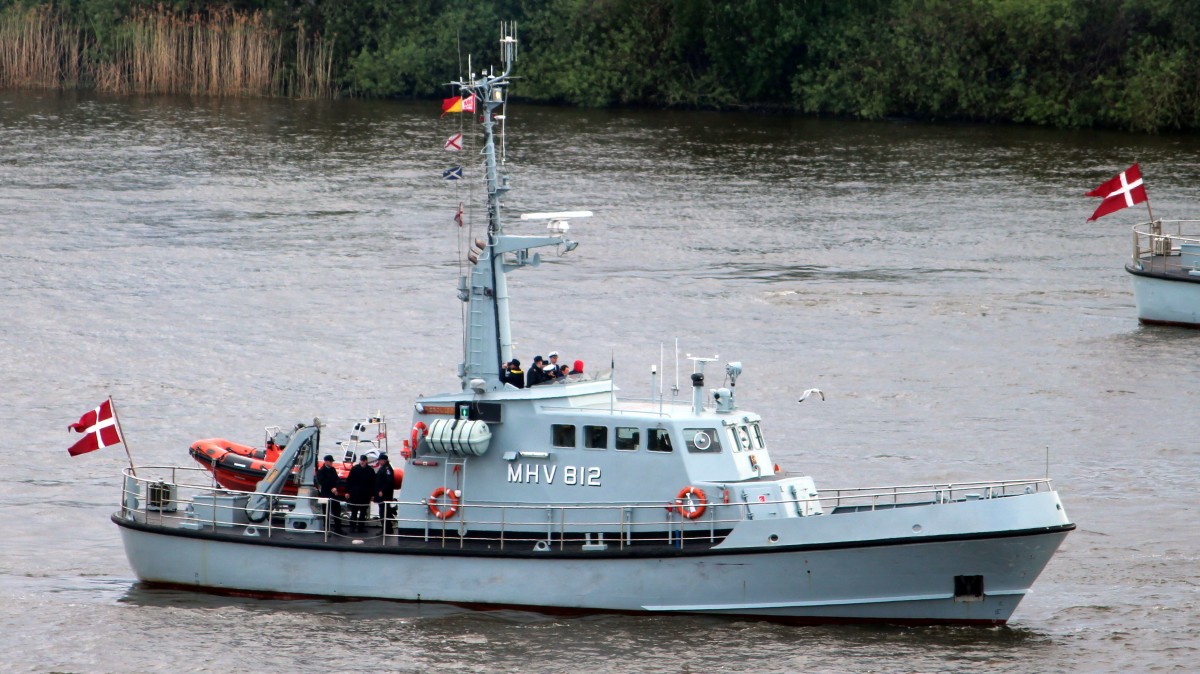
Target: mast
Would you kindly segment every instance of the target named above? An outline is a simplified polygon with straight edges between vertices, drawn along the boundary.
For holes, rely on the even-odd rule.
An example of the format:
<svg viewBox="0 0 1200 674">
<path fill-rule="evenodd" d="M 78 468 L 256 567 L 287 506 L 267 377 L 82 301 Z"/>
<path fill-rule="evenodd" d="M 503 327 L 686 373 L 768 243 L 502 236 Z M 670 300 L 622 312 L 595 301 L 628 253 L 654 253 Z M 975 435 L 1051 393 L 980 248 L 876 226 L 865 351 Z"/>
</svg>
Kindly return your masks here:
<svg viewBox="0 0 1200 674">
<path fill-rule="evenodd" d="M 551 229 L 551 235 L 542 237 L 509 235 L 505 233 L 501 200 L 509 189 L 507 176 L 501 175 L 498 166 L 495 141 L 496 109 L 504 105 L 516 56 L 515 24 L 502 25 L 501 54 L 504 70 L 498 75 L 492 70 L 450 84 L 458 86 L 464 99 L 473 97 L 483 135 L 484 176 L 487 200 L 487 239 L 468 274 L 459 279 L 459 298 L 468 304 L 463 360 L 459 368 L 463 389 L 471 389 L 480 394 L 504 389 L 501 379 L 502 365 L 513 357 L 509 312 L 509 298 L 505 274 L 527 265 L 537 266 L 541 256 L 529 253 L 529 249 L 544 246 L 564 246 L 570 251 L 576 244 L 565 239 L 566 228 Z"/>
</svg>

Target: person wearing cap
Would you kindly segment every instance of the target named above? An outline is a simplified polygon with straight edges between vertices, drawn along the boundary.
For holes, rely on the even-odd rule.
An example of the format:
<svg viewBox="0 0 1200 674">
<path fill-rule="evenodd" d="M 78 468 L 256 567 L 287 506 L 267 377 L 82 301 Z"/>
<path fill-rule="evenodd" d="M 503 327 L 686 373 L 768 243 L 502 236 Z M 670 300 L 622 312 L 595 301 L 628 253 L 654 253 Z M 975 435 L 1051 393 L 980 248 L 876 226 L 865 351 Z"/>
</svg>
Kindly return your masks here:
<svg viewBox="0 0 1200 674">
<path fill-rule="evenodd" d="M 375 472 L 369 465 L 366 453 L 359 455 L 359 461 L 350 471 L 346 481 L 346 488 L 350 513 L 351 531 L 365 531 L 365 524 L 372 497 L 375 492 L 376 477 Z"/>
<path fill-rule="evenodd" d="M 559 355 L 557 351 L 551 351 L 548 356 L 548 361 L 544 366 L 544 370 L 546 374 L 546 379 L 555 379 L 559 377 L 558 368 L 559 370 L 558 361 Z"/>
<path fill-rule="evenodd" d="M 526 387 L 531 387 L 541 383 L 547 379 L 546 375 L 543 369 L 544 362 L 542 356 L 536 355 L 533 360 L 533 364 L 527 373 L 526 378 Z"/>
<path fill-rule="evenodd" d="M 501 380 L 517 388 L 525 388 L 525 375 L 521 368 L 520 360 L 514 358 L 509 362 L 504 364 Z"/>
<path fill-rule="evenodd" d="M 319 488 L 319 496 L 327 499 L 328 507 L 333 529 L 336 534 L 343 534 L 340 502 L 337 495 L 338 485 L 340 479 L 336 469 L 333 464 L 333 455 L 326 455 L 322 464 L 316 472 L 316 481 Z"/>
<path fill-rule="evenodd" d="M 384 533 L 389 535 L 393 531 L 396 514 L 395 506 L 389 502 L 394 501 L 395 483 L 394 469 L 390 464 L 388 454 L 385 452 L 378 455 L 375 486 L 376 490 L 375 498 L 379 506 L 379 516 L 384 525 Z"/>
<path fill-rule="evenodd" d="M 582 360 L 578 359 L 574 361 L 572 369 L 572 373 L 575 375 L 582 375 L 584 370 L 584 364 Z"/>
</svg>

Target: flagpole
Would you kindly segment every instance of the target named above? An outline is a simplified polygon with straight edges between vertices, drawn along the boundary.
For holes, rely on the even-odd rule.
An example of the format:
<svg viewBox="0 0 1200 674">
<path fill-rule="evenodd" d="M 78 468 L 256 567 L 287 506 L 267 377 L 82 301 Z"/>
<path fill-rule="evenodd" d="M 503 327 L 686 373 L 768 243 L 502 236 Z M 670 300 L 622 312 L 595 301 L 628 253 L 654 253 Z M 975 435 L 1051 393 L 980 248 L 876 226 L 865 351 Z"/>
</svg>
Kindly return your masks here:
<svg viewBox="0 0 1200 674">
<path fill-rule="evenodd" d="M 125 439 L 125 435 L 120 423 L 115 403 L 110 395 L 108 399 L 113 412 L 113 417 L 119 432 L 122 444 L 127 454 L 132 475 L 136 478 L 136 470 L 129 448 Z"/>
<path fill-rule="evenodd" d="M 1138 168 L 1139 177 L 1142 177 L 1142 185 L 1143 189 L 1146 194 L 1146 200 L 1145 200 L 1152 229 L 1159 229 L 1157 233 L 1161 234 L 1160 228 L 1155 226 L 1155 221 L 1149 197 L 1148 192 L 1145 188 L 1145 181 L 1141 174 L 1140 165 L 1136 157 L 1135 158 L 1134 166 Z"/>
</svg>

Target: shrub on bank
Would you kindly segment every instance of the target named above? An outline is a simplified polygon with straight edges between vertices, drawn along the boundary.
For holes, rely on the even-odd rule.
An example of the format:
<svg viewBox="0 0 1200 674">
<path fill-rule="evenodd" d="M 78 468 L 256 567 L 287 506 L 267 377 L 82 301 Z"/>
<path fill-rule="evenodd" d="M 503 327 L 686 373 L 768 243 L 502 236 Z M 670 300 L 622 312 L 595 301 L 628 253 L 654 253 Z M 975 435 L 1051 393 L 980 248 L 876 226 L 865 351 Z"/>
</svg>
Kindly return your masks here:
<svg viewBox="0 0 1200 674">
<path fill-rule="evenodd" d="M 91 86 L 114 91 L 169 91 L 227 95 L 356 96 L 434 98 L 449 94 L 444 83 L 467 69 L 468 55 L 475 71 L 493 62 L 500 20 L 516 20 L 520 26 L 522 77 L 513 94 L 535 101 L 584 106 L 622 105 L 768 109 L 875 119 L 892 116 L 937 120 L 1002 121 L 1064 127 L 1113 127 L 1149 132 L 1200 127 L 1200 4 L 1175 0 L 837 0 L 499 0 L 231 0 L 227 2 L 118 0 L 0 1 L 0 86 Z"/>
</svg>

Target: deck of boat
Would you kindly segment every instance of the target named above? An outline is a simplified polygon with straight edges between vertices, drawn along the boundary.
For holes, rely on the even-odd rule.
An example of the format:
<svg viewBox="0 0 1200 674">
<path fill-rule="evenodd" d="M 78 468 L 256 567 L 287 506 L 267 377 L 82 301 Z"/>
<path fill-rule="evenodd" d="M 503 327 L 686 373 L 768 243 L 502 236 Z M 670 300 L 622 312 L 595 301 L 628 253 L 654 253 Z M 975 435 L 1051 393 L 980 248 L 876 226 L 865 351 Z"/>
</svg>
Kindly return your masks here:
<svg viewBox="0 0 1200 674">
<path fill-rule="evenodd" d="M 1200 265 L 1194 264 L 1183 264 L 1182 255 L 1142 255 L 1136 264 L 1132 262 L 1126 265 L 1126 270 L 1131 274 L 1174 281 L 1200 283 Z"/>
<path fill-rule="evenodd" d="M 1131 260 L 1126 266 L 1126 270 L 1135 275 L 1174 281 L 1200 282 L 1200 221 L 1188 220 L 1160 220 L 1152 222 L 1139 223 L 1133 226 L 1133 247 Z"/>
<path fill-rule="evenodd" d="M 398 554 L 467 554 L 475 556 L 529 556 L 533 557 L 598 556 L 656 557 L 697 554 L 710 550 L 725 539 L 729 529 L 714 531 L 701 530 L 660 532 L 653 535 L 643 534 L 622 539 L 611 536 L 603 539 L 584 535 L 548 536 L 529 532 L 472 532 L 461 535 L 457 523 L 429 529 L 400 529 L 384 534 L 382 520 L 373 517 L 359 533 L 343 528 L 344 533 L 317 530 L 299 531 L 286 528 L 284 518 L 277 518 L 270 524 L 225 524 L 201 521 L 151 509 L 126 509 L 113 515 L 113 521 L 121 526 L 164 534 L 221 541 L 312 549 L 316 548 Z"/>
</svg>

